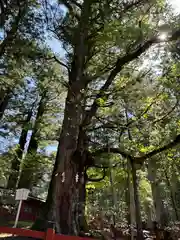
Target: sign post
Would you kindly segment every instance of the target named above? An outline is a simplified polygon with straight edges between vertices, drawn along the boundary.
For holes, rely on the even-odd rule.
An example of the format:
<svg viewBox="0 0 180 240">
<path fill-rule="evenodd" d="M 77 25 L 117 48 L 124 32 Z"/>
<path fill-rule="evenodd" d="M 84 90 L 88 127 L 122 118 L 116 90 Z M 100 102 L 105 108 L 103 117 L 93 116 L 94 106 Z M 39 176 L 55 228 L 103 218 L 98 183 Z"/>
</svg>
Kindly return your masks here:
<svg viewBox="0 0 180 240">
<path fill-rule="evenodd" d="M 19 203 L 17 212 L 15 222 L 13 227 L 16 228 L 19 218 L 20 213 L 23 200 L 26 200 L 28 197 L 30 191 L 31 190 L 27 189 L 21 188 L 23 189 L 17 189 L 16 192 L 15 200 L 19 200 Z"/>
</svg>

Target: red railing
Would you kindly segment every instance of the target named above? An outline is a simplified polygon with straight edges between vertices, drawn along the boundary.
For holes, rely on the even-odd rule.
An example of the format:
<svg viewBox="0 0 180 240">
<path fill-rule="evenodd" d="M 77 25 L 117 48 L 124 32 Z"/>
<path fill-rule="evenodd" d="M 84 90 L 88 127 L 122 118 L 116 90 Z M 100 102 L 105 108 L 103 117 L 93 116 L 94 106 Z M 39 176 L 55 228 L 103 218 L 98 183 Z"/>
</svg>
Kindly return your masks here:
<svg viewBox="0 0 180 240">
<path fill-rule="evenodd" d="M 0 227 L 0 234 L 4 234 L 5 233 L 20 236 L 24 237 L 28 237 L 37 238 L 45 240 L 91 240 L 90 238 L 86 238 L 74 236 L 69 236 L 57 234 L 55 232 L 53 229 L 49 229 L 45 232 L 35 231 L 25 229 L 17 228 L 4 227 Z"/>
</svg>

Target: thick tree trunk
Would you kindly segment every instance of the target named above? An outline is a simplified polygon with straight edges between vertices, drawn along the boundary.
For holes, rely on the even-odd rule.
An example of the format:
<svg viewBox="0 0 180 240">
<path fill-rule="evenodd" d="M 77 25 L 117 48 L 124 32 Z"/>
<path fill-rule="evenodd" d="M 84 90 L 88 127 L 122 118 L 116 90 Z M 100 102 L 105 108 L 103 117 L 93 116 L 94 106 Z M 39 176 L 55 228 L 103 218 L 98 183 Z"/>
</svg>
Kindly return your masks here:
<svg viewBox="0 0 180 240">
<path fill-rule="evenodd" d="M 79 165 L 75 163 L 73 159 L 71 159 L 69 165 L 66 165 L 66 168 L 68 168 L 68 171 L 66 171 L 63 177 L 59 174 L 56 178 L 56 181 L 61 182 L 59 183 L 57 187 L 57 182 L 56 183 L 56 195 L 58 190 L 58 195 L 56 199 L 55 206 L 53 209 L 55 213 L 56 229 L 57 231 L 62 233 L 65 234 L 79 235 L 81 233 L 80 232 L 84 231 L 85 223 L 85 184 L 81 181 L 84 181 L 80 174 L 79 174 L 79 178 L 80 178 L 78 182 L 76 182 L 76 177 L 77 173 L 79 173 Z M 59 211 L 58 213 L 57 211 L 57 206 Z"/>
<path fill-rule="evenodd" d="M 76 153 L 80 152 L 79 156 L 83 155 L 85 149 L 80 143 L 82 139 L 80 132 L 81 125 L 83 121 L 82 101 L 84 96 L 84 91 L 89 81 L 85 78 L 86 72 L 85 68 L 87 61 L 87 57 L 90 50 L 90 45 L 88 45 L 88 34 L 91 12 L 91 6 L 94 1 L 86 0 L 82 2 L 81 12 L 77 29 L 74 35 L 74 42 L 73 57 L 69 74 L 69 86 L 65 105 L 64 118 L 56 158 L 56 168 L 53 173 L 51 187 L 52 187 L 49 199 L 53 201 L 49 210 L 52 214 L 51 218 L 56 224 L 56 231 L 63 234 L 78 234 L 78 228 L 76 228 L 76 215 L 78 211 L 75 211 L 77 202 L 79 201 L 79 188 L 82 185 L 76 182 L 76 175 L 84 173 L 85 159 L 77 157 Z"/>
<path fill-rule="evenodd" d="M 76 197 L 73 203 L 72 214 L 73 223 L 72 227 L 73 231 L 76 235 L 81 235 L 82 237 L 85 232 L 88 232 L 88 228 L 85 215 L 86 190 L 86 185 L 87 179 L 81 174 L 79 174 L 79 178 L 77 183 L 75 178 L 74 180 L 76 193 Z M 34 230 L 45 231 L 49 226 L 53 225 L 56 229 L 57 230 L 56 224 L 56 220 L 54 214 L 55 209 L 54 202 L 53 193 L 54 195 L 55 180 L 57 180 L 53 177 L 52 177 L 49 185 L 48 191 L 48 195 L 46 201 L 46 203 L 42 210 L 40 214 L 40 216 L 35 222 L 32 228 Z M 58 162 L 56 161 L 53 172 L 52 176 L 56 174 L 57 168 L 57 164 Z M 81 157 L 77 159 L 80 162 L 84 161 Z"/>
<path fill-rule="evenodd" d="M 82 174 L 79 174 L 79 179 L 77 185 L 76 191 L 77 197 L 77 201 L 74 202 L 73 213 L 74 216 L 72 217 L 75 219 L 73 228 L 75 229 L 77 235 L 83 236 L 84 234 L 88 232 L 88 227 L 85 214 L 86 195 L 86 183 L 87 183 Z"/>
<path fill-rule="evenodd" d="M 77 235 L 80 228 L 76 226 L 77 224 L 77 218 L 78 210 L 77 205 L 79 201 L 79 193 L 82 186 L 80 183 L 82 180 L 81 175 L 83 179 L 83 173 L 85 164 L 85 160 L 82 156 L 84 151 L 84 147 L 81 142 L 83 137 L 80 133 L 80 127 L 82 114 L 81 103 L 82 98 L 81 87 L 78 82 L 71 85 L 71 89 L 69 89 L 66 101 L 64 116 L 64 118 L 56 159 L 51 181 L 49 186 L 49 190 L 47 199 L 46 204 L 46 210 L 43 214 L 42 218 L 50 222 L 54 222 L 56 226 L 56 231 L 65 234 L 73 234 Z M 80 177 L 79 182 L 76 182 L 76 176 L 78 173 Z"/>
<path fill-rule="evenodd" d="M 82 186 L 80 183 L 83 179 L 84 172 L 86 164 L 86 137 L 84 131 L 81 127 L 83 112 L 82 106 L 81 106 L 83 97 L 84 95 L 82 91 L 86 86 L 84 82 L 82 81 L 71 82 L 71 85 L 69 90 L 67 96 L 64 115 L 64 119 L 56 158 L 57 163 L 57 168 L 53 177 L 54 185 L 52 189 L 52 196 L 53 200 L 52 206 L 54 219 L 56 223 L 56 230 L 64 234 L 73 234 L 78 235 L 79 228 L 76 224 L 77 215 L 78 211 L 74 211 L 79 200 L 79 193 Z M 77 184 L 75 180 L 78 173 L 79 175 L 79 181 Z"/>
<path fill-rule="evenodd" d="M 32 132 L 27 152 L 27 155 L 24 160 L 24 166 L 23 166 L 18 185 L 19 188 L 25 188 L 32 189 L 32 187 L 35 181 L 36 176 L 35 176 L 34 172 L 35 166 L 34 167 L 35 161 L 33 161 L 33 159 L 36 155 L 36 154 L 38 147 L 38 140 L 40 132 L 39 126 L 43 116 L 45 109 L 45 97 L 43 98 L 42 96 L 38 109 L 36 119 Z"/>
<path fill-rule="evenodd" d="M 19 145 L 16 151 L 14 159 L 13 158 L 11 169 L 11 173 L 8 180 L 7 188 L 14 189 L 15 189 L 17 184 L 19 175 L 20 165 L 24 150 L 26 142 L 28 132 L 28 128 L 25 126 L 29 123 L 32 116 L 32 111 L 31 109 L 28 113 L 27 117 L 24 123 L 24 124 L 19 141 Z"/>
<path fill-rule="evenodd" d="M 84 149 L 79 147 L 78 140 L 74 138 L 79 131 L 77 128 L 77 133 L 74 126 L 73 132 L 76 131 L 72 136 L 70 133 L 71 140 L 66 141 L 64 138 L 64 144 L 68 144 L 66 146 L 67 151 L 66 154 L 62 155 L 64 148 L 60 143 L 60 150 L 62 148 L 61 155 L 57 155 L 61 160 L 56 173 L 55 178 L 56 183 L 55 190 L 56 197 L 55 200 L 55 208 L 54 206 L 55 214 L 55 218 L 57 231 L 66 234 L 73 234 L 78 235 L 81 228 L 79 225 L 82 220 L 85 216 L 79 216 L 79 211 L 82 203 L 79 202 L 83 196 L 83 205 L 85 200 L 85 192 L 83 193 L 85 185 L 83 187 L 83 178 L 86 158 L 82 157 Z M 75 181 L 77 173 L 79 176 L 79 181 L 77 182 Z M 79 111 L 74 111 L 75 114 Z M 74 147 L 74 148 L 69 148 L 69 146 Z M 84 213 L 82 210 L 80 214 Z M 79 117 L 81 116 L 77 116 L 77 120 Z M 76 104 L 76 109 L 78 106 Z M 75 145 L 77 149 L 75 150 Z M 65 178 L 63 182 L 63 177 Z M 72 122 L 75 123 L 75 120 Z"/>
<path fill-rule="evenodd" d="M 136 167 L 133 161 L 130 159 L 132 171 L 133 184 L 134 192 L 135 211 L 136 220 L 137 234 L 137 240 L 142 240 L 144 239 L 143 234 L 142 227 L 142 223 L 140 207 L 139 195 L 138 188 L 138 182 L 136 170 Z"/>
</svg>

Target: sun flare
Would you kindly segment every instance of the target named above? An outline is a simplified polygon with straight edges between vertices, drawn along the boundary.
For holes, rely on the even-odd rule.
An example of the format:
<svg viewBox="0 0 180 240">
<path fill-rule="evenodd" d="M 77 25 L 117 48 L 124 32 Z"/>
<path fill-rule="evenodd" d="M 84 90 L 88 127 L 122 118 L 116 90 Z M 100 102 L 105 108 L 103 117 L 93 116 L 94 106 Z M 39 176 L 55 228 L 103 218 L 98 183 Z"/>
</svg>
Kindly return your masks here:
<svg viewBox="0 0 180 240">
<path fill-rule="evenodd" d="M 168 35 L 167 33 L 163 33 L 159 34 L 158 38 L 162 41 L 165 41 L 167 39 Z"/>
</svg>

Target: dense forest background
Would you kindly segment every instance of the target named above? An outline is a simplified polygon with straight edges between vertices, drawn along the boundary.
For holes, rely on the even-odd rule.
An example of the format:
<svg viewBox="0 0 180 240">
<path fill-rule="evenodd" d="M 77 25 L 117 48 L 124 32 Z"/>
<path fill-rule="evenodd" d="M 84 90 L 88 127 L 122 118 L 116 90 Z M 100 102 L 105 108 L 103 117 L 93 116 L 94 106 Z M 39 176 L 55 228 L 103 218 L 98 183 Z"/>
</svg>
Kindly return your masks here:
<svg viewBox="0 0 180 240">
<path fill-rule="evenodd" d="M 175 226 L 180 220 L 180 153 L 179 149 L 180 135 L 180 15 L 165 0 L 125 0 L 121 1 L 111 0 L 63 0 L 59 1 L 41 0 L 0 0 L 0 33 L 1 37 L 0 48 L 0 187 L 14 190 L 18 188 L 29 188 L 32 196 L 43 199 L 46 203 L 41 215 L 34 224 L 34 228 L 43 229 L 48 221 L 55 223 L 56 231 L 65 234 L 81 235 L 91 230 L 103 233 L 112 226 L 126 229 L 131 225 L 137 227 L 137 239 L 143 239 L 142 232 L 143 224 L 152 229 L 154 221 L 162 228 Z"/>
</svg>

